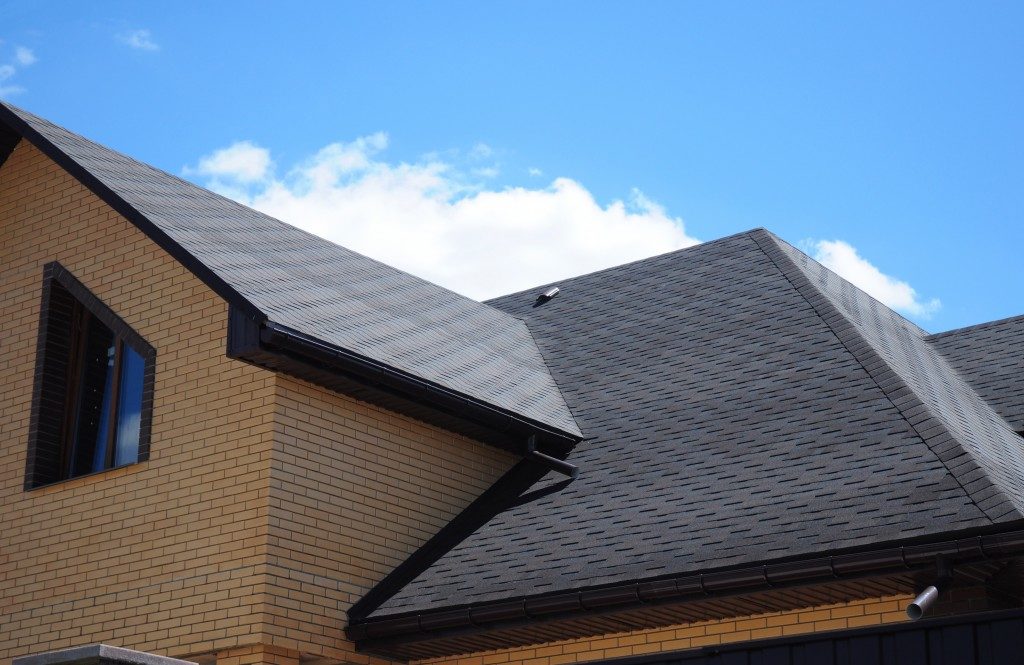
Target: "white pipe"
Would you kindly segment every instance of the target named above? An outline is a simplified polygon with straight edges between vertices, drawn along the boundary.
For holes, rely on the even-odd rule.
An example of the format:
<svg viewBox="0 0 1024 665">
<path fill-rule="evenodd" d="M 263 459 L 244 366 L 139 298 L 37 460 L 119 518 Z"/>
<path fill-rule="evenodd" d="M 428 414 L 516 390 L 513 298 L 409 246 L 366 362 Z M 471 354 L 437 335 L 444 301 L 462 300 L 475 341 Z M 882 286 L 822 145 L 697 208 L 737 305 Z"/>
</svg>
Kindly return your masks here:
<svg viewBox="0 0 1024 665">
<path fill-rule="evenodd" d="M 929 586 L 921 592 L 907 608 L 906 612 L 909 618 L 913 621 L 919 620 L 935 603 L 939 596 L 939 589 L 935 586 Z"/>
</svg>

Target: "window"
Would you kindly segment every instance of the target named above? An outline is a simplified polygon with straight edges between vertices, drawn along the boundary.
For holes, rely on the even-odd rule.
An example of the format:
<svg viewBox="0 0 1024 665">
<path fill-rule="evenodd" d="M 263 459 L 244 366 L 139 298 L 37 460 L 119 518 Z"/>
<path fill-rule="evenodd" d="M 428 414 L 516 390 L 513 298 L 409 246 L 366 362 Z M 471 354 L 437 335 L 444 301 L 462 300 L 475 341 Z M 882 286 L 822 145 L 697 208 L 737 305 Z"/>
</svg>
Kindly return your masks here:
<svg viewBox="0 0 1024 665">
<path fill-rule="evenodd" d="M 37 359 L 35 389 L 25 485 L 27 489 L 148 459 L 155 350 L 59 264 L 51 263 L 45 268 Z"/>
</svg>

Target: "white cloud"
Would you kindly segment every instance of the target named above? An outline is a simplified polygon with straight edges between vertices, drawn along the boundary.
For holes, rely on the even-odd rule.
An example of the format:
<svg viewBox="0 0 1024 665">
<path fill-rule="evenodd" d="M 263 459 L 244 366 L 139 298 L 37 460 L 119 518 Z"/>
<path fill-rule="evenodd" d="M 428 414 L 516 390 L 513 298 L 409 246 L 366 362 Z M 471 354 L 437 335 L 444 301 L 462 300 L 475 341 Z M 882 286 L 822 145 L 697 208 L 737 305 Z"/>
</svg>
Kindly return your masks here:
<svg viewBox="0 0 1024 665">
<path fill-rule="evenodd" d="M 581 183 L 568 178 L 555 178 L 546 187 L 489 189 L 475 179 L 471 168 L 468 172 L 435 157 L 412 164 L 387 162 L 380 154 L 387 148 L 387 135 L 379 133 L 348 143 L 332 143 L 280 177 L 274 174 L 269 152 L 249 142 L 239 143 L 202 158 L 196 167 L 184 169 L 186 174 L 205 176 L 207 185 L 266 213 L 345 246 L 475 298 L 484 299 L 694 244 L 698 241 L 686 234 L 683 223 L 635 189 L 628 199 L 601 205 Z"/>
<path fill-rule="evenodd" d="M 13 55 L 9 61 L 0 65 L 0 98 L 8 98 L 17 94 L 24 92 L 24 87 L 15 84 L 5 83 L 14 77 L 19 70 L 31 65 L 36 62 L 36 58 L 33 52 L 29 48 L 18 46 L 15 50 Z M 0 44 L 4 43 L 0 40 Z"/>
<path fill-rule="evenodd" d="M 817 240 L 804 243 L 816 259 L 824 265 L 889 307 L 906 314 L 924 319 L 928 318 L 942 306 L 938 299 L 922 300 L 917 292 L 906 282 L 885 274 L 858 254 L 857 249 L 842 240 Z"/>
<path fill-rule="evenodd" d="M 159 50 L 159 46 L 153 39 L 151 33 L 148 29 L 134 29 L 118 35 L 118 39 L 123 43 L 135 49 L 141 50 L 154 51 Z"/>
<path fill-rule="evenodd" d="M 235 185 L 248 185 L 265 179 L 270 175 L 272 164 L 269 151 L 248 141 L 241 141 L 203 157 L 195 168 L 189 168 L 185 170 L 186 175 L 197 175 L 210 178 L 221 187 Z"/>
<path fill-rule="evenodd" d="M 28 66 L 36 62 L 37 59 L 32 50 L 28 48 L 18 46 L 15 51 L 15 61 L 22 66 Z"/>
<path fill-rule="evenodd" d="M 529 176 L 534 177 L 539 177 L 543 175 L 543 171 L 541 169 L 534 167 L 530 167 L 527 172 Z"/>
<path fill-rule="evenodd" d="M 494 150 L 488 145 L 481 142 L 473 146 L 469 153 L 470 159 L 479 160 L 486 159 L 494 155 Z"/>
<path fill-rule="evenodd" d="M 478 168 L 472 170 L 472 174 L 481 178 L 492 179 L 500 175 L 500 168 L 496 165 Z"/>
</svg>

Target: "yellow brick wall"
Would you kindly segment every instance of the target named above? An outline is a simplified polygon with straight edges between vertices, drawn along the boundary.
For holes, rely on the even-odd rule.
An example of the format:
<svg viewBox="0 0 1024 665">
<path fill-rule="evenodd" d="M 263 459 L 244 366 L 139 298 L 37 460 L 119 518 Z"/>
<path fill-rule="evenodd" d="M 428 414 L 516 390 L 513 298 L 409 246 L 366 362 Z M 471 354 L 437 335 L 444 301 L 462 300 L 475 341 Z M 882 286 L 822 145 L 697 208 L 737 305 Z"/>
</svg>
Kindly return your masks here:
<svg viewBox="0 0 1024 665">
<path fill-rule="evenodd" d="M 0 593 L 0 664 L 21 655 L 98 641 L 173 656 L 233 646 L 260 638 L 268 531 L 269 467 L 272 433 L 274 374 L 225 357 L 226 304 L 170 256 L 24 140 L 0 169 Z M 56 259 L 157 349 L 151 455 L 147 462 L 26 492 L 23 488 L 43 265 Z"/>
<path fill-rule="evenodd" d="M 647 630 L 639 630 L 595 637 L 567 640 L 520 648 L 490 651 L 455 657 L 418 661 L 418 665 L 559 665 L 683 650 L 707 646 L 901 622 L 906 621 L 905 608 L 913 596 L 893 596 L 882 598 L 852 601 L 783 612 L 773 612 L 722 620 L 707 621 Z"/>
<path fill-rule="evenodd" d="M 345 610 L 510 468 L 515 459 L 508 453 L 286 376 L 278 378 L 274 446 L 271 476 L 271 513 L 268 621 L 267 632 L 273 645 L 333 660 L 368 662 L 367 656 L 356 654 L 343 635 Z"/>
<path fill-rule="evenodd" d="M 215 661 L 216 665 L 297 665 L 301 657 L 301 653 L 294 651 L 262 645 L 251 645 L 221 651 L 216 654 Z M 200 658 L 200 664 L 205 659 Z"/>
<path fill-rule="evenodd" d="M 20 655 L 98 642 L 180 657 L 217 653 L 218 665 L 297 664 L 300 658 L 367 663 L 342 634 L 346 609 L 512 465 L 511 455 L 416 421 L 225 357 L 226 304 L 186 269 L 30 145 L 22 141 L 0 170 L 0 664 Z M 23 487 L 43 264 L 53 260 L 60 262 L 157 349 L 151 456 L 147 462 L 26 492 Z M 464 664 L 515 663 L 551 665 L 903 619 L 897 598 L 548 644 L 441 661 Z"/>
<path fill-rule="evenodd" d="M 219 662 L 277 662 L 307 656 L 366 663 L 342 635 L 346 609 L 512 465 L 511 455 L 419 422 L 225 357 L 227 305 L 198 279 L 31 145 L 22 141 L 0 169 L 0 665 L 20 655 L 97 642 L 208 662 L 215 651 Z M 151 455 L 147 462 L 26 492 L 23 487 L 43 264 L 57 259 L 157 349 Z"/>
</svg>

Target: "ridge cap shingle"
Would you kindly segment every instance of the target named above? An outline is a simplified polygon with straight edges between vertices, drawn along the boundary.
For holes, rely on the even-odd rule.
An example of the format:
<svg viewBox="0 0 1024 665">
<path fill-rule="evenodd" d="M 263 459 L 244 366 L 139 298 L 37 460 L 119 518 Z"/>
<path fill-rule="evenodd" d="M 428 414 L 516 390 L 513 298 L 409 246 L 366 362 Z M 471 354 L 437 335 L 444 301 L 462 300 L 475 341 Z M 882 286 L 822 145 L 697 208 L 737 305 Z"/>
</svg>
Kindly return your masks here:
<svg viewBox="0 0 1024 665">
<path fill-rule="evenodd" d="M 927 343 L 929 334 L 788 243 L 767 231 L 756 231 L 751 235 L 765 253 L 802 294 L 811 288 L 822 298 L 808 301 L 847 348 L 861 363 L 918 435 L 939 459 L 964 491 L 994 523 L 1013 513 L 1018 518 L 1024 518 L 1024 484 L 1020 471 L 1024 470 L 1024 443 L 1006 422 L 960 375 L 937 350 Z M 923 392 L 921 382 L 903 374 L 908 373 L 879 342 L 867 335 L 860 324 L 840 308 L 829 293 L 808 274 L 808 267 L 797 262 L 794 253 L 841 283 L 848 285 L 887 314 L 895 317 L 917 335 L 921 348 L 960 394 L 983 412 L 981 416 L 995 426 L 994 442 L 1015 446 L 1021 458 L 1017 460 L 1018 472 L 1005 479 L 1001 469 L 994 467 L 977 444 L 965 440 L 964 432 L 952 426 L 949 420 Z M 938 446 L 951 439 L 971 463 L 952 466 L 946 460 L 950 458 L 948 451 L 939 452 Z M 1018 488 L 1004 486 L 1014 476 L 1021 479 Z M 831 317 L 839 317 L 846 326 L 837 326 Z M 893 398 L 898 391 L 903 396 L 898 399 Z"/>
<path fill-rule="evenodd" d="M 561 282 L 568 282 L 586 278 L 598 276 L 604 273 L 628 269 L 634 266 L 639 266 L 655 260 L 663 260 L 678 257 L 683 257 L 687 254 L 700 251 L 725 243 L 732 242 L 739 238 L 748 236 L 758 231 L 768 231 L 761 227 L 745 230 L 680 248 L 606 267 L 537 285 L 527 288 L 490 298 L 482 302 L 489 304 L 522 295 L 531 294 L 537 294 L 548 287 L 557 285 Z"/>
<path fill-rule="evenodd" d="M 1024 314 L 1020 314 L 1001 318 L 952 329 L 931 334 L 926 337 L 926 341 L 930 341 L 939 340 L 951 336 L 966 334 L 991 328 L 1001 327 L 1006 325 L 1019 323 L 1024 326 Z"/>
<path fill-rule="evenodd" d="M 745 565 L 991 526 L 1020 518 L 1002 490 L 951 435 L 929 426 L 930 411 L 895 371 L 880 383 L 875 379 L 888 365 L 846 316 L 834 315 L 832 325 L 847 328 L 853 346 L 876 355 L 870 363 L 860 363 L 811 304 L 830 306 L 828 296 L 814 288 L 805 298 L 758 245 L 756 229 L 718 241 L 561 281 L 559 296 L 542 307 L 532 308 L 538 287 L 490 301 L 526 319 L 541 349 L 559 349 L 550 361 L 557 380 L 589 438 L 576 447 L 568 459 L 582 468 L 578 479 L 566 487 L 505 510 L 444 555 L 370 614 L 374 620 L 524 598 L 678 574 L 695 574 L 722 566 Z M 920 341 L 916 327 L 900 324 L 898 329 Z M 911 423 L 931 437 L 931 448 Z"/>
</svg>

